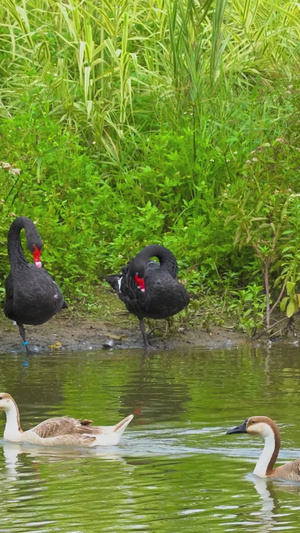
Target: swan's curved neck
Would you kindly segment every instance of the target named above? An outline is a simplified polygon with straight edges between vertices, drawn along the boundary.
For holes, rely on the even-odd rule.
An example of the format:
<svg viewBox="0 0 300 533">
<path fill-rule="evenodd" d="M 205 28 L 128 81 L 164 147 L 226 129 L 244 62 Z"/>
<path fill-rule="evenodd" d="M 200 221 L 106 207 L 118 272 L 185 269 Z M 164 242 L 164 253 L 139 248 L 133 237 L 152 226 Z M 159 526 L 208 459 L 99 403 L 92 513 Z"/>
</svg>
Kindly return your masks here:
<svg viewBox="0 0 300 533">
<path fill-rule="evenodd" d="M 166 248 L 160 245 L 149 245 L 139 252 L 133 260 L 134 264 L 141 262 L 145 263 L 152 257 L 158 257 L 160 264 L 160 266 L 168 269 L 171 274 L 174 278 L 177 276 L 178 267 L 176 259 L 172 252 Z"/>
<path fill-rule="evenodd" d="M 11 225 L 8 235 L 8 251 L 12 270 L 16 267 L 21 265 L 28 264 L 23 252 L 20 239 L 20 233 L 23 227 L 25 230 L 28 249 L 33 253 L 37 247 L 41 252 L 43 244 L 38 232 L 35 227 L 33 223 L 29 218 L 25 217 L 17 217 Z M 37 263 L 35 259 L 36 265 Z"/>
<path fill-rule="evenodd" d="M 4 439 L 16 441 L 21 434 L 22 430 L 20 426 L 20 419 L 18 407 L 14 401 L 11 401 L 9 406 L 6 410 L 6 424 L 4 432 Z"/>
<path fill-rule="evenodd" d="M 10 262 L 12 268 L 21 261 L 22 262 L 27 263 L 26 259 L 24 255 L 20 240 L 20 231 L 24 226 L 20 222 L 19 224 L 13 223 L 9 231 L 8 236 L 8 251 Z"/>
<path fill-rule="evenodd" d="M 254 474 L 261 477 L 265 477 L 270 475 L 272 473 L 274 465 L 278 456 L 279 451 L 280 447 L 280 438 L 278 429 L 274 424 L 274 428 L 268 425 L 267 424 L 267 429 L 264 434 L 264 447 L 254 470 Z"/>
</svg>

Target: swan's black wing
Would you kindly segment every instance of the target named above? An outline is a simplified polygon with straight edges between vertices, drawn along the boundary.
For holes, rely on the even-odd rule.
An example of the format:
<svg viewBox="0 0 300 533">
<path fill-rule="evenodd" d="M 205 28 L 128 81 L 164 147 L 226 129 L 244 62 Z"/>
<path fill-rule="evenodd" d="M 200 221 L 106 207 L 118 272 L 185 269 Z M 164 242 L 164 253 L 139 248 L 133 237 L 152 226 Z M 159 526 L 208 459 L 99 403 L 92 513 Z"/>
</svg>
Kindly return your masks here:
<svg viewBox="0 0 300 533">
<path fill-rule="evenodd" d="M 16 320 L 16 318 L 13 311 L 13 280 L 11 272 L 10 272 L 5 282 L 5 288 L 6 294 L 4 306 L 4 313 L 8 318 L 12 320 Z"/>
<path fill-rule="evenodd" d="M 6 316 L 22 324 L 38 325 L 47 321 L 54 315 L 67 305 L 59 288 L 52 278 L 44 268 L 37 268 L 34 264 L 26 264 L 22 265 L 22 270 L 13 278 L 11 272 L 6 281 L 6 300 L 4 310 Z"/>
<path fill-rule="evenodd" d="M 130 274 L 128 266 L 124 267 L 121 274 L 117 274 L 106 277 L 106 281 L 110 284 L 126 307 L 128 311 L 135 315 L 140 319 L 145 317 L 158 319 L 163 318 L 167 318 L 177 313 L 189 304 L 189 297 L 187 292 L 183 285 L 179 283 L 167 269 L 162 269 L 158 263 L 154 261 L 149 261 L 146 266 L 145 271 L 145 292 L 141 291 Z"/>
</svg>

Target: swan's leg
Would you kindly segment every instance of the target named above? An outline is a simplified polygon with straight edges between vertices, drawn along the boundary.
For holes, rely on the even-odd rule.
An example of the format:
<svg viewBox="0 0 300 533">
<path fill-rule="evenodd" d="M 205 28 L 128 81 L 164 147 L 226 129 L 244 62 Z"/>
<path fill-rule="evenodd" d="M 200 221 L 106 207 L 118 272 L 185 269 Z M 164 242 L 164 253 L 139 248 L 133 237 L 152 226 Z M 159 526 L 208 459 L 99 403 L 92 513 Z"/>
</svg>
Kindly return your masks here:
<svg viewBox="0 0 300 533">
<path fill-rule="evenodd" d="M 25 330 L 23 326 L 23 324 L 20 324 L 18 323 L 19 330 L 21 337 L 23 341 L 23 345 L 25 346 L 27 354 L 31 353 L 28 347 L 28 341 L 26 341 L 26 337 Z"/>
<path fill-rule="evenodd" d="M 165 325 L 163 337 L 165 339 L 167 338 L 171 329 L 173 325 L 173 317 L 168 317 L 165 321 Z"/>
<path fill-rule="evenodd" d="M 143 319 L 140 319 L 139 322 L 140 329 L 142 333 L 143 338 L 144 346 L 146 349 L 150 346 L 147 338 L 145 326 Z"/>
</svg>

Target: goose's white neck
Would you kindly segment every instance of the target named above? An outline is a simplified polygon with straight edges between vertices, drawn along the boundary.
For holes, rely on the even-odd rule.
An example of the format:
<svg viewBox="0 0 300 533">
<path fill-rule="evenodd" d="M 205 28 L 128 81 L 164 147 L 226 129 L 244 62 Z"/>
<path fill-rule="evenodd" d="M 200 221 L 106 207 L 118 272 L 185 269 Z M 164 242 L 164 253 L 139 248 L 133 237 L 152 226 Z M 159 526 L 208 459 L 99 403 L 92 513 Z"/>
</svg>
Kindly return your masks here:
<svg viewBox="0 0 300 533">
<path fill-rule="evenodd" d="M 4 432 L 4 439 L 12 441 L 17 442 L 21 440 L 22 431 L 20 426 L 20 422 L 19 411 L 17 406 L 14 401 L 11 401 L 9 405 L 5 410 L 6 416 L 6 424 Z"/>
<path fill-rule="evenodd" d="M 275 433 L 273 429 L 269 424 L 263 423 L 262 426 L 264 426 L 260 434 L 264 437 L 264 447 L 262 452 L 256 465 L 254 470 L 254 474 L 260 477 L 267 477 L 272 471 L 273 467 L 278 455 L 280 443 L 279 436 Z"/>
</svg>

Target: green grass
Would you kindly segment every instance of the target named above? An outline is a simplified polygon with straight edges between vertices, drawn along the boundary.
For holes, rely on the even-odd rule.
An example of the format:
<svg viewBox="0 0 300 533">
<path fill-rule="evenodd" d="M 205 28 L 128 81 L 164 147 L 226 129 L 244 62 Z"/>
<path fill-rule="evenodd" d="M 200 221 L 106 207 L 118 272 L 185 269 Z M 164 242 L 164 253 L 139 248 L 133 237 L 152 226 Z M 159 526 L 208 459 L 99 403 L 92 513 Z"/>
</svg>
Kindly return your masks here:
<svg viewBox="0 0 300 533">
<path fill-rule="evenodd" d="M 299 7 L 296 2 L 236 1 L 142 1 L 101 2 L 3 0 L 0 7 L 0 118 L 0 159 L 21 169 L 20 176 L 1 169 L 0 275 L 3 279 L 8 270 L 5 242 L 9 224 L 15 215 L 25 214 L 35 220 L 45 242 L 44 262 L 71 299 L 93 305 L 93 288 L 107 273 L 118 269 L 145 244 L 159 242 L 171 248 L 179 260 L 181 275 L 191 292 L 198 296 L 219 294 L 223 308 L 232 306 L 248 330 L 264 317 L 265 296 L 262 281 L 267 257 L 271 304 L 276 301 L 283 285 L 288 281 L 295 284 L 294 297 L 300 275 L 298 264 L 298 241 L 299 145 Z M 273 251 L 272 237 L 279 230 Z"/>
</svg>

